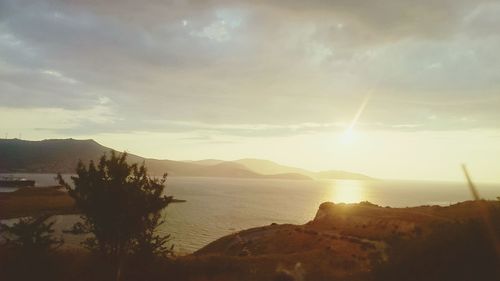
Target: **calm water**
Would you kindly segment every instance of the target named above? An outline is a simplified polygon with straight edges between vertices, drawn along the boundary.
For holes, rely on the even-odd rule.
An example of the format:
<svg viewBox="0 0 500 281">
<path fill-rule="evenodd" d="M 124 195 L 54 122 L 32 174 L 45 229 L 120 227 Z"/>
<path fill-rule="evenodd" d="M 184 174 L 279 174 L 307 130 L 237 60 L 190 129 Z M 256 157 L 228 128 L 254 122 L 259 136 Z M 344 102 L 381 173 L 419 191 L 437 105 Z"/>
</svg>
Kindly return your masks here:
<svg viewBox="0 0 500 281">
<path fill-rule="evenodd" d="M 321 203 L 327 201 L 352 203 L 366 200 L 379 205 L 397 207 L 424 205 L 446 205 L 472 198 L 465 183 L 412 181 L 374 181 L 324 180 L 320 181 L 306 180 L 267 180 L 187 177 L 172 177 L 168 179 L 166 193 L 188 202 L 171 204 L 164 210 L 168 222 L 162 227 L 161 232 L 171 234 L 177 251 L 185 253 L 194 251 L 220 237 L 242 229 L 275 223 L 287 223 L 302 224 L 312 219 Z M 483 198 L 494 199 L 500 195 L 500 185 L 478 184 L 479 192 Z M 23 176 L 36 180 L 39 186 L 55 184 L 53 175 L 35 174 Z M 56 216 L 58 228 L 68 228 L 79 216 Z M 66 242 L 77 244 L 75 238 L 67 237 Z"/>
</svg>

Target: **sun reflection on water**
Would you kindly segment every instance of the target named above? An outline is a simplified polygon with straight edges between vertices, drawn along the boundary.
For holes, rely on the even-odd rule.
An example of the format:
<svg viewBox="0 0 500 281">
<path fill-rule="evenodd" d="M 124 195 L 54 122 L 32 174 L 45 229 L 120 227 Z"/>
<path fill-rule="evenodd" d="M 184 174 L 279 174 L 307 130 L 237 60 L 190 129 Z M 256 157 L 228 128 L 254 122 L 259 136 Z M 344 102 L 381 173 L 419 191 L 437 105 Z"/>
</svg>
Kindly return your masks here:
<svg viewBox="0 0 500 281">
<path fill-rule="evenodd" d="M 356 203 L 367 200 L 365 192 L 365 187 L 362 181 L 350 180 L 336 180 L 332 182 L 332 192 L 330 197 L 332 202 L 337 203 Z"/>
</svg>

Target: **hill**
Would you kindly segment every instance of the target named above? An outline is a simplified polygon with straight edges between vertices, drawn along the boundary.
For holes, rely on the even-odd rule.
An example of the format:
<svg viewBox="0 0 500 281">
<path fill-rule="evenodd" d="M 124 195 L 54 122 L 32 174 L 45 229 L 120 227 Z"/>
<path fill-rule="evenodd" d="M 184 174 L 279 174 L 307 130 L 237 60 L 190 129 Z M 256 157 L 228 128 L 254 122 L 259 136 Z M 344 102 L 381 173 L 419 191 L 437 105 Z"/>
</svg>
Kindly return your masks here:
<svg viewBox="0 0 500 281">
<path fill-rule="evenodd" d="M 183 162 L 185 162 L 197 164 L 202 165 L 207 165 L 207 166 L 219 164 L 227 161 L 215 159 L 205 159 L 203 160 L 187 160 Z"/>
<path fill-rule="evenodd" d="M 315 178 L 324 179 L 345 179 L 364 180 L 370 180 L 374 179 L 370 177 L 362 174 L 343 171 L 335 170 L 327 170 L 329 171 L 324 171 L 318 172 L 314 174 Z"/>
<path fill-rule="evenodd" d="M 91 160 L 97 160 L 105 153 L 111 152 L 112 148 L 105 147 L 93 140 L 59 139 L 53 139 L 38 141 L 31 141 L 15 139 L 0 139 L 0 173 L 72 173 L 80 159 L 86 164 Z M 372 179 L 362 174 L 333 170 L 320 172 L 314 172 L 299 168 L 279 164 L 268 160 L 256 159 L 243 159 L 232 161 L 227 161 L 212 159 L 193 161 L 185 161 L 163 160 L 147 158 L 132 154 L 128 154 L 128 161 L 134 163 L 145 163 L 151 173 L 155 175 L 160 175 L 166 172 L 173 176 L 233 177 L 244 178 L 266 178 L 302 180 L 309 179 Z"/>
<path fill-rule="evenodd" d="M 303 225 L 275 224 L 244 230 L 221 238 L 209 244 L 192 255 L 183 258 L 185 263 L 200 263 L 212 265 L 210 273 L 217 272 L 214 268 L 223 261 L 226 268 L 237 268 L 239 276 L 234 278 L 238 274 L 221 270 L 212 280 L 220 279 L 229 280 L 272 280 L 271 276 L 275 275 L 275 280 L 456 280 L 496 280 L 498 269 L 491 235 L 500 235 L 500 201 L 468 201 L 445 207 L 435 206 L 425 206 L 406 208 L 394 208 L 382 207 L 366 202 L 355 204 L 336 204 L 328 202 L 322 204 L 313 220 Z M 490 215 L 493 232 L 488 232 L 483 225 L 484 212 Z M 207 272 L 197 273 L 204 277 Z"/>
<path fill-rule="evenodd" d="M 249 168 L 251 170 L 263 174 L 289 173 L 295 173 L 305 175 L 311 177 L 315 177 L 314 172 L 308 171 L 304 169 L 283 165 L 268 160 L 256 159 L 247 158 L 245 159 L 235 160 L 234 162 L 242 164 Z"/>
<path fill-rule="evenodd" d="M 346 171 L 332 170 L 316 172 L 310 171 L 303 169 L 279 164 L 272 161 L 259 159 L 246 159 L 242 159 L 233 161 L 244 165 L 251 170 L 258 173 L 265 174 L 291 173 L 304 175 L 305 176 L 316 179 L 344 179 L 365 180 L 369 180 L 374 178 L 358 173 L 348 172 Z M 210 161 L 219 161 L 217 160 L 211 159 Z"/>
<path fill-rule="evenodd" d="M 382 207 L 366 202 L 355 204 L 336 204 L 329 202 L 321 204 L 313 220 L 303 225 L 274 224 L 239 231 L 212 242 L 193 254 L 152 260 L 134 258 L 123 259 L 123 280 L 169 280 L 190 281 L 213 280 L 227 281 L 280 280 L 324 281 L 331 280 L 343 281 L 432 280 L 440 281 L 499 280 L 500 273 L 494 237 L 500 237 L 500 201 L 468 201 L 445 207 L 437 206 L 425 206 L 406 208 L 394 208 Z M 104 257 L 79 249 L 60 249 L 42 258 L 27 258 L 10 248 L 0 246 L 0 276 L 5 280 L 115 280 L 114 269 Z M 28 196 L 37 190 L 17 193 L 18 199 Z M 48 197 L 59 190 L 44 190 Z M 489 220 L 484 220 L 484 214 L 489 214 Z M 489 221 L 490 232 L 484 221 Z"/>
<path fill-rule="evenodd" d="M 91 160 L 97 161 L 104 153 L 108 153 L 114 149 L 101 145 L 93 140 L 60 139 L 56 139 L 37 141 L 30 141 L 15 139 L 0 139 L 0 173 L 73 173 L 79 160 L 87 163 Z M 249 169 L 240 163 L 221 161 L 199 164 L 195 162 L 178 161 L 170 160 L 161 160 L 141 157 L 133 154 L 128 154 L 128 161 L 132 163 L 145 163 L 152 175 L 160 175 L 166 172 L 173 176 L 229 177 L 246 178 L 271 178 L 294 179 L 310 179 L 302 175 L 290 173 L 278 173 L 270 175 L 263 175 Z"/>
</svg>

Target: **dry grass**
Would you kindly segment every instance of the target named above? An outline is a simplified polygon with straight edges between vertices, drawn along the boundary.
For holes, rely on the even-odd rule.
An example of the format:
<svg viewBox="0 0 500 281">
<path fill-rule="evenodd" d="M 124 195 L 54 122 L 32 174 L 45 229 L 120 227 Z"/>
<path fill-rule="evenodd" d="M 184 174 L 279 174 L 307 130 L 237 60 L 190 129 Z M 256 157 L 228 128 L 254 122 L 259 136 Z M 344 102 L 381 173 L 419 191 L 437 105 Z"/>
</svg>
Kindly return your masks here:
<svg viewBox="0 0 500 281">
<path fill-rule="evenodd" d="M 60 214 L 76 213 L 74 201 L 69 195 L 58 187 L 47 187 L 45 188 L 22 188 L 16 191 L 9 193 L 0 193 L 0 219 L 14 218 L 33 215 L 38 215 L 43 213 Z"/>
<path fill-rule="evenodd" d="M 280 266 L 291 269 L 299 263 L 306 280 L 354 280 L 363 279 L 378 265 L 387 261 L 390 249 L 394 242 L 424 238 L 445 225 L 473 220 L 480 221 L 480 213 L 477 207 L 477 202 L 469 201 L 446 207 L 427 206 L 411 208 L 385 208 L 366 203 L 356 204 L 340 204 L 326 203 L 322 205 L 316 219 L 304 225 L 273 225 L 245 230 L 222 238 L 211 243 L 194 254 L 198 259 L 237 259 L 248 262 L 247 271 L 254 272 L 262 278 L 272 276 Z M 500 209 L 500 202 L 481 202 L 497 213 Z"/>
<path fill-rule="evenodd" d="M 159 259 L 153 263 L 140 261 L 129 260 L 125 267 L 123 280 L 156 280 L 203 281 L 214 280 L 271 281 L 288 279 L 275 279 L 282 271 L 298 277 L 294 280 L 342 280 L 346 281 L 363 280 L 406 280 L 404 279 L 374 279 L 374 274 L 381 264 L 387 264 L 395 250 L 404 251 L 401 245 L 415 241 L 422 241 L 404 252 L 405 257 L 426 244 L 426 237 L 434 237 L 428 255 L 418 256 L 418 260 L 409 259 L 397 267 L 411 263 L 415 272 L 423 272 L 419 264 L 434 264 L 433 257 L 439 255 L 441 261 L 449 258 L 446 253 L 450 250 L 445 242 L 449 236 L 446 229 L 462 229 L 448 227 L 472 221 L 480 222 L 480 213 L 477 208 L 477 202 L 469 201 L 446 207 L 427 206 L 411 208 L 385 208 L 368 204 L 323 204 L 315 220 L 303 225 L 272 225 L 245 230 L 222 238 L 208 245 L 194 254 L 168 259 Z M 109 264 L 88 252 L 60 250 L 52 258 L 55 266 L 44 266 L 39 275 L 33 275 L 35 271 L 29 271 L 28 275 L 42 281 L 47 276 L 54 280 L 110 280 L 112 273 Z M 25 272 L 25 264 L 17 260 L 6 261 L 11 255 L 3 254 L 0 248 L 0 273 L 10 277 L 4 280 L 20 280 L 15 270 L 17 264 L 19 272 Z M 489 210 L 498 214 L 500 210 L 500 202 L 483 202 Z M 452 263 L 456 261 L 454 256 L 467 258 L 460 249 L 461 243 L 451 243 L 458 254 L 451 257 Z M 478 264 L 484 264 L 482 252 L 475 256 Z M 469 231 L 479 242 L 482 237 L 475 237 L 477 231 Z M 434 247 L 440 249 L 438 254 L 431 251 Z M 443 234 L 433 235 L 439 229 Z M 467 269 L 462 264 L 458 261 L 459 267 Z M 453 268 L 444 268 L 445 273 Z M 467 241 L 472 237 L 465 236 Z"/>
</svg>

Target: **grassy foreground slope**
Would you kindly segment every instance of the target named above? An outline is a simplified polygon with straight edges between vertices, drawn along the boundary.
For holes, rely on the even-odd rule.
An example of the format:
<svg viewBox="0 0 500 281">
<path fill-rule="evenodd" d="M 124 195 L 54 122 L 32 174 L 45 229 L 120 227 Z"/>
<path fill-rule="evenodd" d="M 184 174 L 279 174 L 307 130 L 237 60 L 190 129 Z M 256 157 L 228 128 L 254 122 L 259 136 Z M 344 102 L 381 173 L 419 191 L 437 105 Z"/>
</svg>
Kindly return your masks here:
<svg viewBox="0 0 500 281">
<path fill-rule="evenodd" d="M 188 280 L 193 281 L 216 280 L 257 280 L 261 281 L 296 280 L 363 280 L 367 281 L 408 280 L 428 280 L 451 281 L 472 280 L 493 281 L 500 280 L 500 260 L 493 244 L 494 237 L 500 238 L 500 201 L 468 201 L 445 207 L 427 206 L 407 208 L 391 208 L 377 206 L 367 202 L 355 204 L 322 203 L 314 219 L 304 225 L 276 224 L 244 230 L 218 239 L 193 254 L 166 259 L 160 258 L 153 262 L 145 262 L 132 258 L 124 261 L 123 280 Z M 33 275 L 38 280 L 112 280 L 113 272 L 109 263 L 101 258 L 83 250 L 60 250 L 42 259 L 25 260 L 14 253 L 0 247 L 0 275 L 3 280 L 33 280 Z M 483 220 L 486 212 L 489 218 L 488 224 Z"/>
<path fill-rule="evenodd" d="M 492 239 L 484 227 L 482 210 L 488 210 L 495 235 L 500 238 L 500 201 L 469 201 L 446 207 L 428 206 L 408 208 L 385 208 L 368 203 L 346 204 L 322 203 L 314 219 L 305 225 L 272 225 L 245 230 L 222 238 L 206 246 L 193 255 L 199 259 L 222 258 L 248 261 L 248 272 L 254 270 L 258 276 L 274 276 L 280 271 L 287 272 L 298 280 L 494 280 L 498 280 L 499 257 L 495 257 Z M 438 270 L 428 272 L 437 265 Z M 472 249 L 468 246 L 475 243 Z"/>
</svg>

